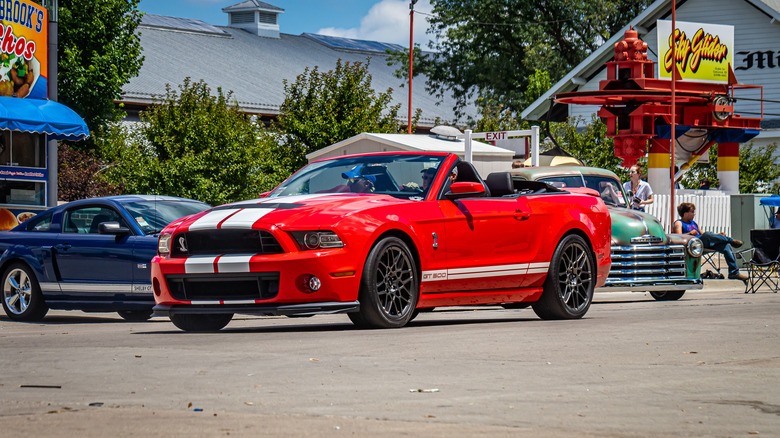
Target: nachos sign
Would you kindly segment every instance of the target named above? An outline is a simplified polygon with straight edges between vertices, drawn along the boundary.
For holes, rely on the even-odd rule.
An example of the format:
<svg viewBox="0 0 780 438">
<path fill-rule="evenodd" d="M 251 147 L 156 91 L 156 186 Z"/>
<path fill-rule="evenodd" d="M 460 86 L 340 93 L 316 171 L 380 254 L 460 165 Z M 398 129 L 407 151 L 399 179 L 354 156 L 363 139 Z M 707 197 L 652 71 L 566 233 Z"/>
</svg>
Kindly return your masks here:
<svg viewBox="0 0 780 438">
<path fill-rule="evenodd" d="M 48 11 L 40 5 L 27 0 L 0 0 L 0 96 L 23 98 L 47 98 L 48 54 Z"/>
<path fill-rule="evenodd" d="M 672 79 L 673 66 L 676 65 L 681 78 L 703 82 L 720 83 L 728 83 L 728 77 L 729 65 L 733 65 L 734 40 L 734 26 L 695 23 L 677 21 L 673 34 L 671 20 L 657 20 L 659 58 L 659 78 Z M 672 54 L 672 48 L 673 44 L 675 48 L 674 58 Z"/>
</svg>

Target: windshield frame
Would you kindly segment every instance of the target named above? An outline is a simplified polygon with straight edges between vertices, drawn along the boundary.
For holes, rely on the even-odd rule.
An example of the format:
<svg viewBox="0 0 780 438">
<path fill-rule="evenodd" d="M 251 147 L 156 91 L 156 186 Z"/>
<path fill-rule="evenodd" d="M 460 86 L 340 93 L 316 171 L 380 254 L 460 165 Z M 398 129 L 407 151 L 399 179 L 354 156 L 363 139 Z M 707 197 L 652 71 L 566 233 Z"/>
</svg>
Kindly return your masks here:
<svg viewBox="0 0 780 438">
<path fill-rule="evenodd" d="M 452 154 L 432 152 L 428 153 L 387 152 L 372 154 L 350 155 L 315 161 L 302 168 L 283 182 L 266 196 L 270 198 L 289 196 L 321 194 L 358 194 L 363 193 L 382 194 L 404 199 L 422 200 L 426 198 L 442 170 L 445 161 Z"/>
</svg>

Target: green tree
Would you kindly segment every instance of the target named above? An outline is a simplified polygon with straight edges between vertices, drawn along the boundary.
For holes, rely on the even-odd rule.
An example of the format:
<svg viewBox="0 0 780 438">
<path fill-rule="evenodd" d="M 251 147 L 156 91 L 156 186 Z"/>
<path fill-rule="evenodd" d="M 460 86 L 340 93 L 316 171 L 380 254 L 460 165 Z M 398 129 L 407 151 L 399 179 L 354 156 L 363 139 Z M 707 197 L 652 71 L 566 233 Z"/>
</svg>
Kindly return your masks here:
<svg viewBox="0 0 780 438">
<path fill-rule="evenodd" d="M 780 168 L 775 163 L 778 147 L 776 143 L 763 146 L 756 146 L 751 142 L 740 145 L 739 154 L 739 193 L 767 193 L 780 194 L 780 185 L 775 182 L 780 176 Z M 720 184 L 717 173 L 717 159 L 718 145 L 713 145 L 709 150 L 709 163 L 694 163 L 684 175 L 681 182 L 683 187 L 695 189 L 699 187 L 699 183 L 702 178 L 709 178 L 712 188 L 717 188 Z"/>
<path fill-rule="evenodd" d="M 100 174 L 105 168 L 105 164 L 92 153 L 81 151 L 71 148 L 63 142 L 59 145 L 58 158 L 58 181 L 59 185 L 58 198 L 63 201 L 71 201 L 90 197 L 114 195 L 121 193 L 124 187 L 121 181 L 116 184 L 111 183 L 102 178 Z"/>
<path fill-rule="evenodd" d="M 606 136 L 607 126 L 597 117 L 593 115 L 589 124 L 583 126 L 584 118 L 569 118 L 567 122 L 555 123 L 550 123 L 550 132 L 561 147 L 588 166 L 604 168 L 614 171 L 624 182 L 628 177 L 627 169 L 621 167 L 622 159 L 614 155 L 614 144 L 613 139 Z"/>
<path fill-rule="evenodd" d="M 143 61 L 139 39 L 135 32 L 143 14 L 136 9 L 140 0 L 59 0 L 58 43 L 58 100 L 82 116 L 91 131 L 96 132 L 111 122 L 120 120 L 125 114 L 113 103 L 122 96 L 122 88 L 133 77 L 138 75 Z M 91 141 L 72 144 L 79 149 L 92 147 Z"/>
<path fill-rule="evenodd" d="M 531 0 L 432 0 L 433 14 L 429 20 L 432 26 L 429 31 L 434 37 L 430 47 L 435 53 L 424 54 L 415 52 L 414 73 L 427 75 L 426 86 L 431 93 L 441 98 L 446 94 L 452 94 L 457 102 L 456 111 L 460 111 L 476 96 L 481 96 L 488 102 L 499 102 L 513 112 L 519 112 L 530 103 L 526 90 L 529 85 L 529 79 L 537 69 L 547 72 L 552 80 L 556 81 L 621 28 L 633 17 L 650 4 L 650 0 L 608 0 L 604 1 L 572 0 L 550 0 L 542 2 Z M 391 58 L 392 62 L 401 64 L 401 70 L 408 70 L 408 50 L 405 55 L 398 53 Z M 399 70 L 399 76 L 406 74 Z"/>
<path fill-rule="evenodd" d="M 225 94 L 219 88 L 215 97 L 203 81 L 192 83 L 188 77 L 179 87 L 178 92 L 168 86 L 162 101 L 143 113 L 136 131 L 115 126 L 114 133 L 101 144 L 101 151 L 111 165 L 104 173 L 107 180 L 113 182 L 123 181 L 127 192 L 171 195 L 197 199 L 214 205 L 254 198 L 269 187 L 272 177 L 263 173 L 261 159 L 266 153 L 264 139 L 255 123 L 235 105 L 231 104 L 231 93 Z"/>
<path fill-rule="evenodd" d="M 401 104 L 390 106 L 392 93 L 392 89 L 377 94 L 371 87 L 371 76 L 368 71 L 370 60 L 366 62 L 344 63 L 339 59 L 334 69 L 322 73 L 317 66 L 312 69 L 307 68 L 291 83 L 284 81 L 285 98 L 275 125 L 284 134 L 282 144 L 277 148 L 278 164 L 289 174 L 306 164 L 306 154 L 330 145 L 363 132 L 386 133 L 399 132 L 398 112 Z"/>
</svg>

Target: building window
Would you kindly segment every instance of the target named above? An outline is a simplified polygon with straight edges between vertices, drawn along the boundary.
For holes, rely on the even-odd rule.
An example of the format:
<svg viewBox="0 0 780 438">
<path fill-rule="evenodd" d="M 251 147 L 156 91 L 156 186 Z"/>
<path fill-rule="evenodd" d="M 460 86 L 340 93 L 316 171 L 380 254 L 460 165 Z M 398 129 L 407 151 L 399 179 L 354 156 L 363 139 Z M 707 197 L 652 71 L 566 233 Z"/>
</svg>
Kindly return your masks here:
<svg viewBox="0 0 780 438">
<path fill-rule="evenodd" d="M 3 131 L 0 134 L 0 166 L 15 166 L 33 168 L 46 168 L 46 156 L 45 149 L 46 145 L 45 136 L 46 135 L 12 131 Z"/>
<path fill-rule="evenodd" d="M 230 15 L 232 24 L 236 24 L 253 23 L 254 21 L 254 12 L 235 12 Z"/>
<path fill-rule="evenodd" d="M 44 182 L 32 181 L 8 180 L 0 180 L 0 203 L 15 205 L 45 206 L 46 185 Z"/>
<path fill-rule="evenodd" d="M 259 23 L 269 24 L 276 25 L 277 23 L 277 14 L 271 13 L 258 12 L 258 19 Z"/>
</svg>

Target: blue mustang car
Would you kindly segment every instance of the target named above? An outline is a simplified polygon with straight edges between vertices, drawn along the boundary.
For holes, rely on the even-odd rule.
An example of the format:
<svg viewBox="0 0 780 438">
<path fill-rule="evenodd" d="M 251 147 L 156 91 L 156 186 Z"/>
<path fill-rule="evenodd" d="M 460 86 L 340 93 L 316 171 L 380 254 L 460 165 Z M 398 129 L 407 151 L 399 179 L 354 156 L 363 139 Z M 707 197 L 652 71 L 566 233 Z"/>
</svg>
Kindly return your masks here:
<svg viewBox="0 0 780 438">
<path fill-rule="evenodd" d="M 129 195 L 78 200 L 52 208 L 41 213 L 6 232 L 0 232 L 0 271 L 2 275 L 3 308 L 10 319 L 20 321 L 38 321 L 51 309 L 80 310 L 88 312 L 116 311 L 126 320 L 141 321 L 150 318 L 154 304 L 151 281 L 150 262 L 157 250 L 158 233 L 168 224 L 178 219 L 207 209 L 210 205 L 197 201 L 175 197 Z"/>
</svg>

